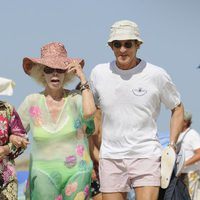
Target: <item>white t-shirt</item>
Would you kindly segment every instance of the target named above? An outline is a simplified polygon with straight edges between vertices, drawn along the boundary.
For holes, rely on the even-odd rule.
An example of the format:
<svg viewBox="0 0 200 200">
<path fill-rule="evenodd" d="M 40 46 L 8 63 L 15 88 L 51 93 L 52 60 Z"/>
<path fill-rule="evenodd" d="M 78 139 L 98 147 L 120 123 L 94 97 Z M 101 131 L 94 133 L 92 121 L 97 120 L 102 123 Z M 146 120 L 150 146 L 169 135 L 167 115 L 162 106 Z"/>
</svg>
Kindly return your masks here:
<svg viewBox="0 0 200 200">
<path fill-rule="evenodd" d="M 185 159 L 186 161 L 194 155 L 194 152 L 195 150 L 200 148 L 200 134 L 193 129 L 189 128 L 180 134 L 180 135 L 178 139 L 177 144 L 179 145 L 182 140 L 181 147 L 182 149 L 183 147 L 185 154 Z M 200 170 L 200 160 L 192 165 L 188 166 L 183 169 L 182 173 L 187 173 L 191 171 L 195 171 Z"/>
<path fill-rule="evenodd" d="M 161 68 L 141 60 L 141 62 L 135 67 L 129 70 L 121 70 L 116 66 L 115 61 L 108 63 L 98 65 L 92 70 L 90 79 L 91 83 L 91 87 L 97 104 L 101 107 L 102 113 L 102 143 L 100 151 L 100 158 L 106 158 L 120 159 L 125 158 L 135 158 L 155 156 L 161 156 L 161 146 L 158 139 L 156 120 L 160 111 L 161 102 L 163 102 L 167 108 L 172 109 L 180 104 L 180 96 L 170 78 L 168 74 Z"/>
</svg>

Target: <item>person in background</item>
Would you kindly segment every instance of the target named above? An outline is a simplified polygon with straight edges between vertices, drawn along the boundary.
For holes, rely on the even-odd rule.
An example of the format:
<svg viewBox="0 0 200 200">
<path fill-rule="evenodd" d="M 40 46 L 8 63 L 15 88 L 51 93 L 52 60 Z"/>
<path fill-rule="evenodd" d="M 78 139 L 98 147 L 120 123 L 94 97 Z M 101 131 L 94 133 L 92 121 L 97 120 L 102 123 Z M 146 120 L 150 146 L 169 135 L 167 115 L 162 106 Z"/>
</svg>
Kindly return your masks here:
<svg viewBox="0 0 200 200">
<path fill-rule="evenodd" d="M 122 200 L 126 199 L 127 193 L 132 186 L 135 190 L 136 200 L 155 200 L 158 198 L 160 183 L 160 169 L 161 145 L 159 142 L 156 122 L 162 102 L 171 112 L 170 133 L 170 146 L 175 147 L 178 136 L 181 131 L 183 119 L 183 106 L 178 92 L 170 77 L 165 70 L 147 62 L 137 56 L 137 52 L 144 41 L 140 38 L 139 29 L 136 23 L 128 20 L 121 20 L 112 25 L 108 43 L 115 56 L 115 60 L 111 62 L 97 65 L 92 71 L 90 77 L 91 88 L 93 92 L 96 103 L 100 108 L 102 112 L 102 141 L 100 151 L 99 167 L 100 185 L 100 191 L 102 192 L 103 200 Z"/>
<path fill-rule="evenodd" d="M 177 146 L 178 148 L 182 148 L 185 153 L 185 162 L 184 167 L 181 172 L 181 178 L 184 182 L 189 190 L 190 196 L 192 200 L 196 200 L 200 198 L 200 196 L 199 195 L 197 199 L 198 192 L 200 192 L 200 134 L 195 130 L 191 127 L 192 121 L 192 113 L 185 111 L 184 114 L 184 120 L 182 133 L 180 135 L 177 142 Z"/>
<path fill-rule="evenodd" d="M 16 173 L 15 164 L 14 160 L 21 154 L 28 145 L 28 141 L 26 136 L 26 132 L 23 126 L 19 116 L 15 109 L 11 104 L 6 101 L 0 100 L 0 200 L 17 200 L 18 188 L 18 183 Z M 0 95 L 12 95 L 13 91 L 14 83 L 12 80 L 4 78 L 0 78 Z"/>
<path fill-rule="evenodd" d="M 67 52 L 63 44 L 59 42 L 52 42 L 41 47 L 41 58 L 35 58 L 25 57 L 23 60 L 23 68 L 26 73 L 41 84 L 45 89 L 41 92 L 28 95 L 19 107 L 19 113 L 25 128 L 32 133 L 31 153 L 30 157 L 29 178 L 26 193 L 26 199 L 37 200 L 67 200 L 71 200 L 90 199 L 89 195 L 91 179 L 91 175 L 93 167 L 89 152 L 88 143 L 86 135 L 92 134 L 94 130 L 94 125 L 93 116 L 96 109 L 91 91 L 82 68 L 84 64 L 83 59 L 77 59 L 68 57 Z M 78 77 L 81 83 L 80 92 L 73 90 L 64 89 L 64 85 L 70 82 L 74 77 Z"/>
</svg>

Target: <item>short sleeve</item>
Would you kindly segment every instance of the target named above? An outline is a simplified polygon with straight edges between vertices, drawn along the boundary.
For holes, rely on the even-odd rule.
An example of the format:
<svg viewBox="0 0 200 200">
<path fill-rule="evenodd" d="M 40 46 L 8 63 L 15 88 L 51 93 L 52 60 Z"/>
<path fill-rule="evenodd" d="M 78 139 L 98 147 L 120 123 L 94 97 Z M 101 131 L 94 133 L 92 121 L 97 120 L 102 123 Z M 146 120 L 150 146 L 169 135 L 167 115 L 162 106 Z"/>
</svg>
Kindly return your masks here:
<svg viewBox="0 0 200 200">
<path fill-rule="evenodd" d="M 20 118 L 18 114 L 15 109 L 14 107 L 13 110 L 10 122 L 10 126 L 11 134 L 17 135 L 22 137 L 26 137 L 26 132 L 23 126 Z"/>
<path fill-rule="evenodd" d="M 161 100 L 166 107 L 171 110 L 173 109 L 181 103 L 180 95 L 176 88 L 175 84 L 172 81 L 170 76 L 163 70 L 163 72 L 161 76 L 160 77 L 160 82 L 159 84 L 161 88 L 160 87 L 161 95 Z"/>
<path fill-rule="evenodd" d="M 20 118 L 18 114 L 15 109 L 14 107 L 12 110 L 10 119 L 9 124 L 9 135 L 15 135 L 25 138 L 27 138 L 27 134 L 23 126 Z M 24 152 L 24 149 L 20 147 L 21 148 L 16 148 L 13 144 L 12 146 L 12 150 L 10 154 L 9 153 L 9 158 L 12 159 L 14 159 L 18 157 L 18 156 Z"/>
<path fill-rule="evenodd" d="M 192 131 L 191 137 L 189 134 L 188 137 L 190 137 L 190 142 L 191 140 L 190 145 L 191 145 L 193 150 L 199 149 L 200 147 L 200 134 L 193 129 L 192 129 L 191 133 Z"/>
</svg>

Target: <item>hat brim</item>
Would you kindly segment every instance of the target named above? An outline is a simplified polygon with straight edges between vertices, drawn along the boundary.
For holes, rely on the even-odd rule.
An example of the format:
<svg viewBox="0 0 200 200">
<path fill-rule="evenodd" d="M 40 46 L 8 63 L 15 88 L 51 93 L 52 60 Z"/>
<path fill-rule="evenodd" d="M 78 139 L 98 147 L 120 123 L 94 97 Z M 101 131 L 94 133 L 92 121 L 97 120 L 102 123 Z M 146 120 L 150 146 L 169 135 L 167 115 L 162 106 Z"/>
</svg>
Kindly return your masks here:
<svg viewBox="0 0 200 200">
<path fill-rule="evenodd" d="M 129 36 L 131 35 L 118 35 L 116 34 L 115 36 L 111 36 L 108 41 L 108 43 L 110 43 L 116 40 L 136 40 L 142 43 L 143 43 L 143 40 L 139 37 L 133 35 Z"/>
<path fill-rule="evenodd" d="M 84 64 L 84 60 L 79 58 L 70 58 L 66 57 L 62 58 L 63 57 L 51 58 L 35 58 L 25 57 L 23 60 L 23 68 L 26 74 L 30 75 L 31 70 L 34 65 L 38 64 L 47 66 L 52 68 L 63 69 L 67 69 L 67 67 L 70 63 L 74 62 L 78 62 L 83 68 Z"/>
</svg>

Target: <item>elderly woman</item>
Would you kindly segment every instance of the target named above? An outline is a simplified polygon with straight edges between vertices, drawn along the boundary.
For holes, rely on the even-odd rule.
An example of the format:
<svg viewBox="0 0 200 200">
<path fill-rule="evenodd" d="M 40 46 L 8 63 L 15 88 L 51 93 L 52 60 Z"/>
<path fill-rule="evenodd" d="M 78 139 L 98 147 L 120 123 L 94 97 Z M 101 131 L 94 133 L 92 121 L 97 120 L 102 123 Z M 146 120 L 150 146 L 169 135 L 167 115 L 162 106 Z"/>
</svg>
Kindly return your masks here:
<svg viewBox="0 0 200 200">
<path fill-rule="evenodd" d="M 27 146 L 28 142 L 26 138 L 26 132 L 16 111 L 14 107 L 9 103 L 4 101 L 0 101 L 0 200 L 17 200 L 17 177 L 16 175 L 14 159 L 23 152 L 24 148 Z M 12 95 L 14 83 L 13 81 L 5 78 L 0 78 L 0 95 Z M 10 143 L 11 140 L 14 144 Z"/>
<path fill-rule="evenodd" d="M 45 45 L 41 49 L 41 58 L 23 58 L 23 68 L 26 73 L 44 86 L 44 91 L 27 96 L 19 109 L 19 113 L 22 119 L 23 124 L 27 130 L 31 130 L 33 138 L 31 148 L 29 179 L 27 186 L 26 199 L 39 200 L 39 199 L 46 200 L 74 200 L 89 199 L 89 193 L 91 178 L 91 174 L 93 166 L 89 153 L 86 134 L 90 134 L 93 132 L 94 124 L 92 117 L 95 112 L 95 106 L 92 94 L 82 68 L 85 62 L 81 59 L 73 59 L 68 57 L 66 49 L 62 43 L 54 42 Z M 79 77 L 81 84 L 81 93 L 77 91 L 64 89 L 64 85 L 70 81 L 74 76 Z"/>
</svg>

